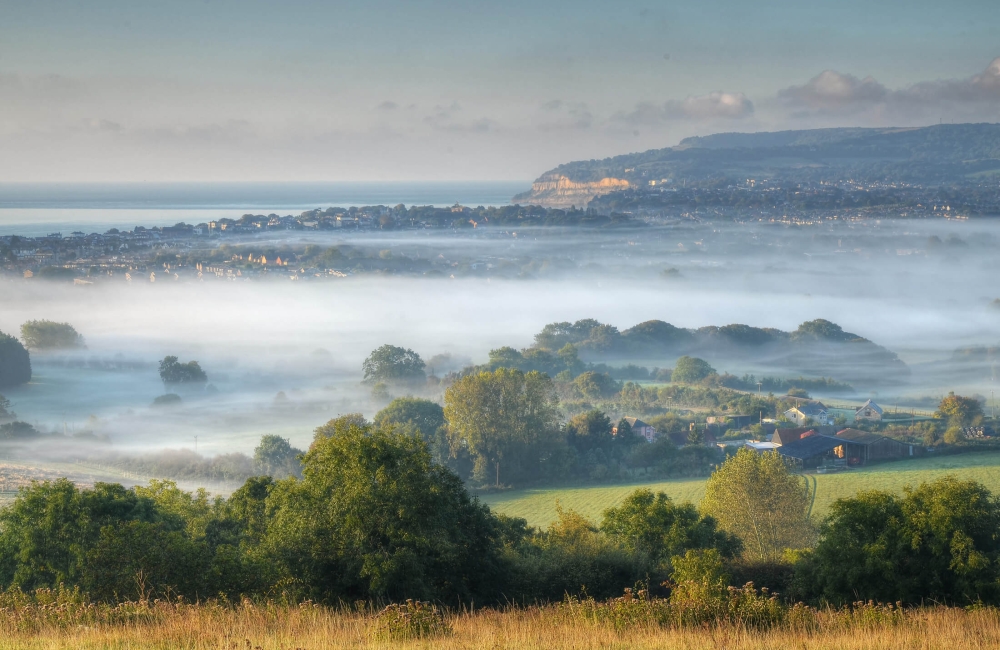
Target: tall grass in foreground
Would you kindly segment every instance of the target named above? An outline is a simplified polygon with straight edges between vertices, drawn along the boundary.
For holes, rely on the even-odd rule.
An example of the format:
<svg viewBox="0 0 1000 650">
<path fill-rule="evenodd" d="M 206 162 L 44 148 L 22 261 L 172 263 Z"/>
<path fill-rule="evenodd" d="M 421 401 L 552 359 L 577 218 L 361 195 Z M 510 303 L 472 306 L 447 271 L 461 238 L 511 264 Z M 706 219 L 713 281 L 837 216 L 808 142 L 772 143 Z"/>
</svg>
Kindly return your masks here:
<svg viewBox="0 0 1000 650">
<path fill-rule="evenodd" d="M 666 619 L 663 602 L 628 596 L 603 603 L 580 599 L 545 607 L 448 613 L 420 603 L 409 603 L 380 610 L 336 610 L 311 604 L 289 605 L 272 603 L 204 604 L 159 601 L 101 605 L 86 602 L 73 592 L 62 591 L 20 598 L 8 594 L 0 597 L 0 648 L 168 648 L 249 650 L 341 648 L 564 649 L 628 648 L 743 649 L 788 648 L 803 649 L 976 648 L 1000 647 L 1000 611 L 990 608 L 965 609 L 938 607 L 909 609 L 861 603 L 841 610 L 816 610 L 800 607 L 767 628 L 726 617 L 721 622 L 692 624 Z"/>
</svg>

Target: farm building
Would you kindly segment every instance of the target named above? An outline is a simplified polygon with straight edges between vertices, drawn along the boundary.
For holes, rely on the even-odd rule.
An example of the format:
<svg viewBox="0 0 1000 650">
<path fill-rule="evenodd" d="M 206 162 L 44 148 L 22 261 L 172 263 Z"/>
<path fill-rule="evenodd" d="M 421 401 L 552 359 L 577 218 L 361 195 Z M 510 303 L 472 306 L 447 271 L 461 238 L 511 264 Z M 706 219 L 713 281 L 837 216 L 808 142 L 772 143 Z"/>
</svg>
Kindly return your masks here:
<svg viewBox="0 0 1000 650">
<path fill-rule="evenodd" d="M 872 461 L 887 460 L 910 457 L 922 453 L 922 448 L 895 440 L 887 437 L 854 429 L 846 429 L 836 434 L 837 438 L 851 442 L 846 449 L 849 465 L 862 465 Z"/>
<path fill-rule="evenodd" d="M 822 434 L 823 435 L 833 435 L 836 431 L 834 426 L 824 426 L 789 428 L 777 428 L 770 438 L 771 442 L 781 445 L 799 440 L 810 435 Z"/>
<path fill-rule="evenodd" d="M 845 429 L 835 435 L 823 434 L 808 435 L 781 445 L 777 450 L 792 465 L 805 469 L 815 468 L 824 465 L 860 466 L 873 462 L 911 457 L 922 453 L 922 448 L 904 443 L 882 436 L 854 429 Z"/>
<path fill-rule="evenodd" d="M 830 464 L 847 464 L 844 460 L 844 448 L 847 442 L 833 436 L 816 434 L 782 445 L 775 450 L 790 464 L 801 469 L 811 469 Z"/>
<path fill-rule="evenodd" d="M 883 409 L 877 404 L 870 399 L 855 411 L 855 420 L 872 421 L 882 421 Z"/>
</svg>

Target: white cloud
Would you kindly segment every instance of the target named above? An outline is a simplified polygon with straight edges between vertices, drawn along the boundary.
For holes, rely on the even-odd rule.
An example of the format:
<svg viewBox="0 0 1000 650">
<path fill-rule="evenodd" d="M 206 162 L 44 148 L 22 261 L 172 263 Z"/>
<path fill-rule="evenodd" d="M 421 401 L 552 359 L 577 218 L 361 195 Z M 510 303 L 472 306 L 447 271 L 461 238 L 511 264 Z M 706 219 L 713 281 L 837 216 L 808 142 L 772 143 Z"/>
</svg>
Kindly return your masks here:
<svg viewBox="0 0 1000 650">
<path fill-rule="evenodd" d="M 870 76 L 860 80 L 853 75 L 840 73 L 833 70 L 825 70 L 802 85 L 789 87 L 778 92 L 778 97 L 787 104 L 796 108 L 803 108 L 823 111 L 830 110 L 854 110 L 860 107 L 866 107 L 885 101 L 889 93 L 888 89 Z"/>
<path fill-rule="evenodd" d="M 951 119 L 988 119 L 1000 116 L 1000 56 L 991 62 L 984 71 L 971 77 L 920 82 L 900 89 L 890 89 L 869 76 L 864 79 L 832 70 L 826 70 L 802 85 L 788 87 L 778 92 L 777 98 L 780 104 L 794 111 L 792 116 L 805 117 L 812 115 L 847 115 L 867 111 L 878 114 L 884 121 L 924 119 L 944 113 Z"/>
<path fill-rule="evenodd" d="M 726 92 L 716 91 L 708 94 L 688 97 L 683 100 L 669 101 L 661 105 L 645 102 L 638 103 L 633 110 L 627 113 L 618 113 L 611 119 L 634 126 L 643 125 L 656 125 L 664 122 L 689 120 L 695 121 L 739 120 L 751 117 L 754 113 L 754 105 L 743 92 Z"/>
</svg>

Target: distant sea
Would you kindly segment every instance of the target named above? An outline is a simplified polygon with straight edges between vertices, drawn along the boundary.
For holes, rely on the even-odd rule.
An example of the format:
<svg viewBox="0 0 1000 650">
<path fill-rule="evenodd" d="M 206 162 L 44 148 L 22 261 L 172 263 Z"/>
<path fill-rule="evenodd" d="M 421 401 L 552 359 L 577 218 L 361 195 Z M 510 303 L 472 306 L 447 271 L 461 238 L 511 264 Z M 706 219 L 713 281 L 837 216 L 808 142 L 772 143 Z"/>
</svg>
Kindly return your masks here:
<svg viewBox="0 0 1000 650">
<path fill-rule="evenodd" d="M 509 204 L 512 195 L 530 188 L 532 181 L 469 181 L 465 182 L 355 182 L 301 183 L 174 183 L 0 184 L 0 235 L 38 236 L 56 232 L 103 232 L 111 228 L 130 229 L 138 225 L 146 226 L 171 225 L 181 222 L 192 224 L 223 218 L 237 218 L 246 213 L 292 215 L 316 208 L 398 204 L 448 206 L 457 203 L 468 206 L 495 206 Z"/>
</svg>

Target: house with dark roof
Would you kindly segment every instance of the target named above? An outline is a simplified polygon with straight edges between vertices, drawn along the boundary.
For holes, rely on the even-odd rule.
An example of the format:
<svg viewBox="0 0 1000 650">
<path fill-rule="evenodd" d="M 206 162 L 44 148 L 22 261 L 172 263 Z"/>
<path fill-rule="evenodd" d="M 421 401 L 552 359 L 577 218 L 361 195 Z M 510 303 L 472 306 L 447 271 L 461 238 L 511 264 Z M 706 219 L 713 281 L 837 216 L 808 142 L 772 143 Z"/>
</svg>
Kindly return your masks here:
<svg viewBox="0 0 1000 650">
<path fill-rule="evenodd" d="M 883 409 L 877 404 L 870 399 L 855 411 L 855 420 L 868 421 L 882 421 Z"/>
<path fill-rule="evenodd" d="M 804 469 L 809 469 L 827 465 L 860 466 L 873 462 L 897 459 L 921 455 L 923 451 L 921 447 L 907 444 L 884 436 L 854 429 L 845 429 L 834 435 L 826 433 L 816 433 L 812 430 L 804 434 L 797 440 L 792 440 L 777 447 L 776 451 L 784 457 L 789 464 Z"/>
<path fill-rule="evenodd" d="M 654 442 L 658 436 L 656 428 L 635 417 L 626 417 L 623 418 L 630 427 L 632 434 L 643 438 L 649 442 Z M 612 430 L 612 435 L 618 435 L 618 428 L 616 425 Z"/>
<path fill-rule="evenodd" d="M 834 436 L 815 434 L 781 445 L 776 450 L 785 460 L 789 464 L 795 467 L 805 469 L 811 469 L 830 464 L 847 464 L 844 460 L 845 452 L 844 448 L 847 442 Z"/>
<path fill-rule="evenodd" d="M 836 433 L 835 427 L 823 425 L 821 426 L 790 428 L 776 428 L 769 441 L 781 445 L 796 441 L 804 437 L 817 434 L 832 435 Z"/>
<path fill-rule="evenodd" d="M 849 428 L 836 433 L 836 437 L 849 442 L 845 450 L 849 465 L 863 465 L 870 462 L 897 459 L 921 455 L 923 451 L 922 447 L 906 443 L 876 434 Z"/>
</svg>

